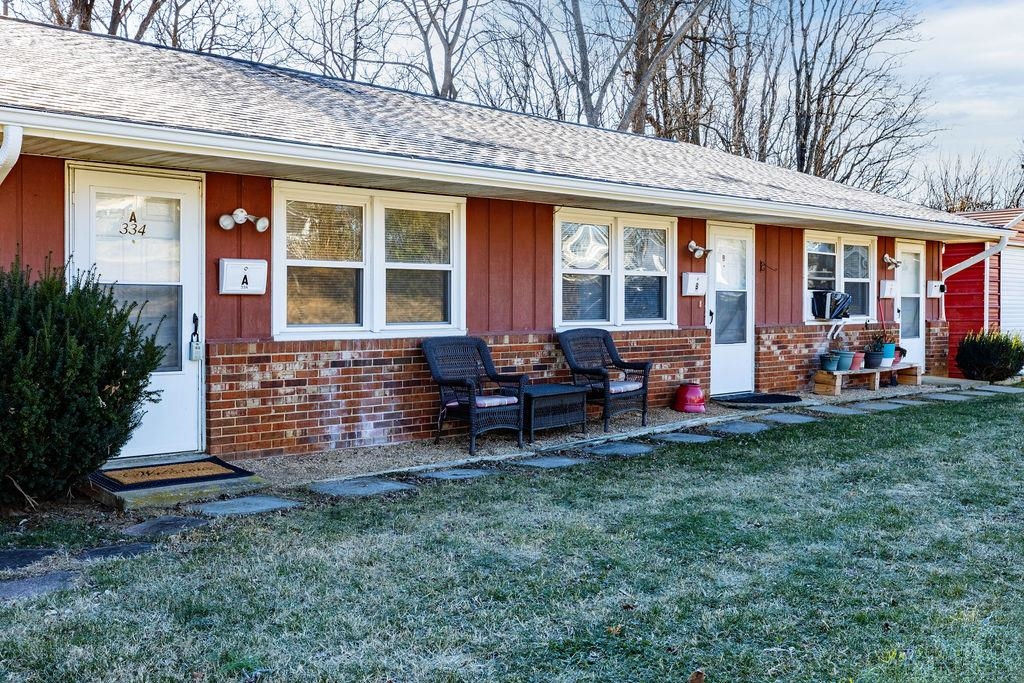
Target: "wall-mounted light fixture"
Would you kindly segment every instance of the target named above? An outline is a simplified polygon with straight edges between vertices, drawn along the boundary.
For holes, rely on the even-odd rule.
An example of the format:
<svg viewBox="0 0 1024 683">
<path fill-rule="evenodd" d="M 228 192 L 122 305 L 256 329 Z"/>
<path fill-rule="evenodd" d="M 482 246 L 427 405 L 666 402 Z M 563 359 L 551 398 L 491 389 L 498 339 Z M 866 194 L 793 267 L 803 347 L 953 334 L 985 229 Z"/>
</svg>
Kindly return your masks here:
<svg viewBox="0 0 1024 683">
<path fill-rule="evenodd" d="M 267 231 L 270 226 L 269 218 L 265 217 L 258 218 L 249 214 L 244 208 L 238 208 L 231 213 L 220 216 L 218 222 L 221 228 L 225 230 L 232 230 L 236 225 L 240 225 L 248 221 L 252 222 L 255 226 L 256 230 L 261 233 Z"/>
<path fill-rule="evenodd" d="M 700 259 L 709 254 L 712 250 L 705 247 L 699 246 L 694 240 L 690 240 L 687 246 L 688 250 L 693 254 L 694 258 Z"/>
<path fill-rule="evenodd" d="M 887 264 L 888 270 L 895 270 L 902 265 L 902 261 L 896 259 L 892 257 L 887 253 L 883 257 L 883 262 Z"/>
</svg>

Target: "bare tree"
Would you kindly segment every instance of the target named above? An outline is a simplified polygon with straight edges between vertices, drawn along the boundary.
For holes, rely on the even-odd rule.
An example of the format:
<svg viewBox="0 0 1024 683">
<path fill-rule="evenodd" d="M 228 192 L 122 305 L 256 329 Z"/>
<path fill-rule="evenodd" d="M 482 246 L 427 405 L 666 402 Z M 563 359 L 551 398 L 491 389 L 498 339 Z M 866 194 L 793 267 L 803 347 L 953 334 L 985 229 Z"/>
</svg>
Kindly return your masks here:
<svg viewBox="0 0 1024 683">
<path fill-rule="evenodd" d="M 1024 145 L 1015 159 L 992 159 L 983 153 L 976 153 L 967 159 L 961 156 L 940 159 L 936 166 L 927 169 L 924 175 L 924 204 L 933 208 L 950 212 L 981 211 L 1006 208 L 1019 208 L 1024 202 Z"/>
<path fill-rule="evenodd" d="M 113 0 L 99 3 L 95 0 L 30 0 L 26 5 L 24 16 L 56 25 L 86 31 L 96 31 L 141 40 L 146 36 L 155 18 L 167 0 L 150 0 L 137 4 L 131 0 Z"/>
<path fill-rule="evenodd" d="M 256 61 L 269 60 L 272 47 L 272 28 L 278 20 L 276 6 L 265 4 L 260 12 L 251 11 L 244 4 L 222 0 L 169 0 L 153 20 L 153 37 L 157 42 L 175 47 L 194 51 L 240 57 Z"/>
<path fill-rule="evenodd" d="M 417 45 L 416 49 L 408 51 L 402 56 L 390 63 L 406 71 L 408 81 L 437 96 L 447 99 L 456 99 L 458 92 L 458 78 L 478 47 L 481 36 L 477 26 L 477 19 L 488 0 L 394 0 L 405 10 L 407 37 Z"/>
</svg>

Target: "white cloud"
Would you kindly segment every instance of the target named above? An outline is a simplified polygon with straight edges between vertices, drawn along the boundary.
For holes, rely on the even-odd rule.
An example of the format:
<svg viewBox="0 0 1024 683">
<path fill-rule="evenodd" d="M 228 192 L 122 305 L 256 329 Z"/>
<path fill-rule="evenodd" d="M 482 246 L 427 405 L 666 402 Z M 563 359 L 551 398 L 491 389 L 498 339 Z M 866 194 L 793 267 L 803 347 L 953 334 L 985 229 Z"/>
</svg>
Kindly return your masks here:
<svg viewBox="0 0 1024 683">
<path fill-rule="evenodd" d="M 912 79 L 930 79 L 930 93 L 934 103 L 929 113 L 935 126 L 947 129 L 937 134 L 935 154 L 969 154 L 976 150 L 985 150 L 993 154 L 1008 155 L 1017 149 L 1024 134 L 1024 42 L 1019 29 L 1024 23 L 1024 3 L 1019 0 L 998 0 L 962 1 L 919 4 L 922 42 L 912 46 L 913 52 L 906 59 L 907 75 Z"/>
</svg>

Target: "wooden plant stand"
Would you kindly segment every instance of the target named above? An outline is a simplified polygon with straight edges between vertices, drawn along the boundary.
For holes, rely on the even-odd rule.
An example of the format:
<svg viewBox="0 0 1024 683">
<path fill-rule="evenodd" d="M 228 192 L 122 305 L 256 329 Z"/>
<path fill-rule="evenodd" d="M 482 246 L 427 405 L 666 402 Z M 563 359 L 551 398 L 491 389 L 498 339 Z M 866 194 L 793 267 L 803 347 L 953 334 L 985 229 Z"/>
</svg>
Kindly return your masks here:
<svg viewBox="0 0 1024 683">
<path fill-rule="evenodd" d="M 817 371 L 814 378 L 814 394 L 823 395 L 840 396 L 842 390 L 844 378 L 865 376 L 868 380 L 868 387 L 873 390 L 879 390 L 881 382 L 880 378 L 883 373 L 895 373 L 898 384 L 918 386 L 922 384 L 923 367 L 914 363 L 899 363 L 889 367 L 842 371 Z"/>
</svg>

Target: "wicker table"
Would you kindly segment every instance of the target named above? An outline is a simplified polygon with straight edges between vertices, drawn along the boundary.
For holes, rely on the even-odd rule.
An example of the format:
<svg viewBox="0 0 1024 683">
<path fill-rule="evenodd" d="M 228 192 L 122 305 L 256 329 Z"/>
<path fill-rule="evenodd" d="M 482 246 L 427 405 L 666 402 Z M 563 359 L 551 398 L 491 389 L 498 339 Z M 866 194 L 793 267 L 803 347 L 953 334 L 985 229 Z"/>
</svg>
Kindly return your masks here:
<svg viewBox="0 0 1024 683">
<path fill-rule="evenodd" d="M 529 441 L 533 443 L 535 430 L 580 424 L 582 433 L 586 434 L 586 401 L 588 388 L 569 384 L 536 384 L 526 386 L 524 390 L 526 417 L 528 423 Z"/>
</svg>

